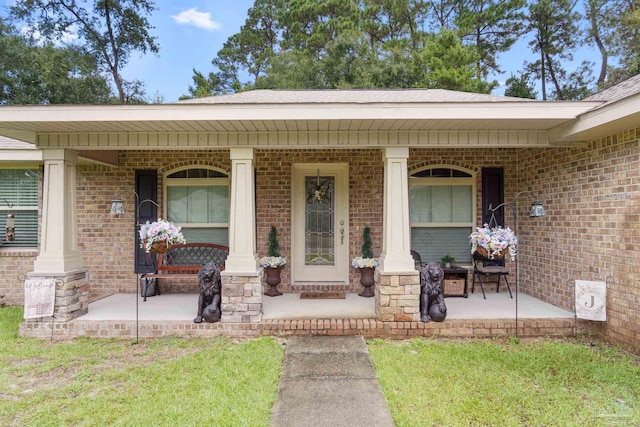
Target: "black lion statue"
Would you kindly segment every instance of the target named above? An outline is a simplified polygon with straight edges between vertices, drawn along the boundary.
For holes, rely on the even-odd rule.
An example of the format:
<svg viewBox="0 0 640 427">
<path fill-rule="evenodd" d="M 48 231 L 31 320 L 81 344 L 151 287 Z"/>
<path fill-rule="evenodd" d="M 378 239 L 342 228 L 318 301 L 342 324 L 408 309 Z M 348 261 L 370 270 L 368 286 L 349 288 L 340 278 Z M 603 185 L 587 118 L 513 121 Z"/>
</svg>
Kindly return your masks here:
<svg viewBox="0 0 640 427">
<path fill-rule="evenodd" d="M 198 311 L 197 316 L 194 320 L 195 323 L 201 323 L 203 320 L 210 323 L 217 322 L 221 320 L 221 309 L 220 305 L 221 299 L 221 276 L 220 271 L 216 264 L 210 262 L 203 265 L 198 274 L 199 292 Z"/>
<path fill-rule="evenodd" d="M 428 322 L 432 320 L 439 322 L 444 321 L 447 309 L 444 300 L 442 288 L 442 281 L 444 277 L 444 272 L 438 263 L 430 262 L 420 270 L 420 276 L 421 293 L 420 298 L 420 313 L 422 322 Z"/>
</svg>

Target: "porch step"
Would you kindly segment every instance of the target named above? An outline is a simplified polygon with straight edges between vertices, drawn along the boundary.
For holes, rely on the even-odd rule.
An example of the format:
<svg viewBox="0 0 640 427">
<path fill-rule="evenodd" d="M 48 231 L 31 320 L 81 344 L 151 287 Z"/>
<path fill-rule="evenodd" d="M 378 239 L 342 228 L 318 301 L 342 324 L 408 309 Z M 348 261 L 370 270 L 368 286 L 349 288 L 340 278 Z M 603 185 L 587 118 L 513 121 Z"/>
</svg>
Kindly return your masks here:
<svg viewBox="0 0 640 427">
<path fill-rule="evenodd" d="M 349 284 L 345 282 L 341 281 L 335 281 L 331 282 L 323 281 L 312 281 L 302 282 L 298 281 L 293 283 L 291 287 L 292 292 L 296 293 L 309 292 L 323 293 L 342 292 L 349 292 Z"/>
</svg>

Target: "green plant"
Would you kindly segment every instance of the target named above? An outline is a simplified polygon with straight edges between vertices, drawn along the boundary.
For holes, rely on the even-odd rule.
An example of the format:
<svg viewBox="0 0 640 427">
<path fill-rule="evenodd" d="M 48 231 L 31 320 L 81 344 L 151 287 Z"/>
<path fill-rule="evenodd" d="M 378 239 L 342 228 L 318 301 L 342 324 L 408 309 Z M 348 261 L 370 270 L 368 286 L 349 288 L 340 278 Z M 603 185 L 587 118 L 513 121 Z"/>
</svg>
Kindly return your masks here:
<svg viewBox="0 0 640 427">
<path fill-rule="evenodd" d="M 268 256 L 273 257 L 280 257 L 281 255 L 279 251 L 279 244 L 277 236 L 277 230 L 275 226 L 271 226 L 271 229 L 268 237 L 269 241 Z"/>
<path fill-rule="evenodd" d="M 366 226 L 363 230 L 362 256 L 364 258 L 374 258 L 373 252 L 372 249 L 372 242 L 370 234 L 370 227 Z"/>
<path fill-rule="evenodd" d="M 455 263 L 457 259 L 448 253 L 441 258 L 441 263 L 444 264 L 451 263 Z"/>
</svg>

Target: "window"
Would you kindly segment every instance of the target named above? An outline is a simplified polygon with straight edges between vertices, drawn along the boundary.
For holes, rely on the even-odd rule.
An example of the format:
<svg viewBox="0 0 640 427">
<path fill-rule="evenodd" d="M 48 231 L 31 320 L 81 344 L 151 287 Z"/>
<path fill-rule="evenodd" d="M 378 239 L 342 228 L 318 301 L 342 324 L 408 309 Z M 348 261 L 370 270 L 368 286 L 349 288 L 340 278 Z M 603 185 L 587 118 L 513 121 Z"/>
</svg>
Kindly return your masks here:
<svg viewBox="0 0 640 427">
<path fill-rule="evenodd" d="M 38 169 L 0 169 L 0 236 L 2 247 L 21 248 L 38 248 L 38 193 L 39 173 Z M 15 240 L 8 242 L 4 239 L 7 215 L 10 211 L 15 217 Z"/>
<path fill-rule="evenodd" d="M 182 227 L 186 242 L 211 243 L 228 245 L 229 209 L 229 179 L 227 175 L 214 169 L 185 169 L 168 174 L 165 179 L 165 200 L 167 201 L 166 216 L 168 220 Z"/>
<path fill-rule="evenodd" d="M 438 166 L 419 171 L 411 175 L 409 184 L 410 190 L 411 237 L 412 249 L 420 253 L 423 262 L 438 261 L 447 253 L 455 257 L 457 262 L 471 263 L 469 239 L 474 222 L 475 190 L 475 179 L 472 173 L 464 170 L 448 167 Z"/>
</svg>

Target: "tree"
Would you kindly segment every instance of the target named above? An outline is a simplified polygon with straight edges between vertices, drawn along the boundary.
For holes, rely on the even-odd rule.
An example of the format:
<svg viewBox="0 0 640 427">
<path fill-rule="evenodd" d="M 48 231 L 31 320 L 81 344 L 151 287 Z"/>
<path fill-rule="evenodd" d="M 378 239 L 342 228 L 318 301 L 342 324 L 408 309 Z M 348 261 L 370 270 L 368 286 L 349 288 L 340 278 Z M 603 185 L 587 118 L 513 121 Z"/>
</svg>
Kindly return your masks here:
<svg viewBox="0 0 640 427">
<path fill-rule="evenodd" d="M 453 31 L 446 30 L 441 33 L 430 35 L 424 48 L 417 51 L 417 57 L 420 64 L 419 68 L 425 70 L 418 78 L 416 86 L 430 88 L 438 88 L 461 91 L 483 93 L 488 93 L 496 86 L 497 82 L 489 83 L 478 77 L 479 73 L 477 66 L 479 55 L 476 49 L 472 46 L 464 45 L 460 39 Z"/>
<path fill-rule="evenodd" d="M 514 97 L 530 99 L 536 99 L 537 95 L 537 91 L 535 91 L 533 84 L 532 84 L 528 75 L 523 73 L 518 77 L 514 76 L 513 74 L 505 81 L 506 87 L 504 95 L 510 97 Z"/>
<path fill-rule="evenodd" d="M 610 17 L 610 22 L 613 28 L 607 41 L 612 53 L 619 58 L 619 66 L 609 68 L 610 79 L 608 79 L 607 86 L 612 85 L 640 73 L 640 1 L 636 0 L 615 0 L 610 2 L 610 8 L 607 10 Z"/>
<path fill-rule="evenodd" d="M 490 72 L 502 72 L 496 60 L 498 53 L 508 51 L 523 32 L 524 16 L 522 9 L 525 4 L 525 0 L 470 0 L 457 2 L 460 8 L 455 23 L 463 35 L 463 39 L 475 45 L 479 55 L 477 69 L 479 73 L 477 77 L 486 79 Z"/>
<path fill-rule="evenodd" d="M 51 44 L 41 45 L 27 39 L 17 32 L 14 28 L 3 23 L 0 18 L 0 104 L 94 104 L 109 102 L 110 92 L 108 82 L 99 72 L 96 58 L 77 47 L 56 47 Z"/>
<path fill-rule="evenodd" d="M 495 63 L 495 58 L 483 60 L 479 49 L 464 42 L 459 31 L 438 29 L 431 32 L 425 27 L 432 5 L 422 0 L 256 0 L 240 32 L 230 37 L 212 61 L 215 70 L 207 75 L 195 70 L 189 96 L 224 94 L 253 88 L 324 89 L 349 88 L 391 88 L 432 87 L 488 93 L 495 84 L 486 82 L 486 72 L 480 71 L 480 63 Z M 483 50 L 494 55 L 499 48 Z M 249 80 L 241 83 L 241 76 L 248 76 Z M 508 0 L 510 5 L 520 0 Z M 487 33 L 481 32 L 483 41 Z"/>
<path fill-rule="evenodd" d="M 527 28 L 533 37 L 529 44 L 533 52 L 539 55 L 539 59 L 525 64 L 526 70 L 540 80 L 543 100 L 548 99 L 547 82 L 553 85 L 555 99 L 564 100 L 565 96 L 563 89 L 563 78 L 568 74 L 562 67 L 563 61 L 571 61 L 581 38 L 581 31 L 577 24 L 581 16 L 573 10 L 573 4 L 568 0 L 537 0 L 529 5 Z"/>
<path fill-rule="evenodd" d="M 73 0 L 16 0 L 10 8 L 12 16 L 17 20 L 23 20 L 31 31 L 49 39 L 58 40 L 62 39 L 63 35 L 75 32 L 85 50 L 94 54 L 98 60 L 101 67 L 111 75 L 118 94 L 118 99 L 121 104 L 139 99 L 141 82 L 127 82 L 120 73 L 133 52 L 147 52 L 158 53 L 155 37 L 150 35 L 149 30 L 153 29 L 146 17 L 155 10 L 154 2 L 147 0 L 95 0 L 92 6 L 83 7 L 84 2 Z M 126 91 L 134 90 L 133 94 Z"/>
</svg>

